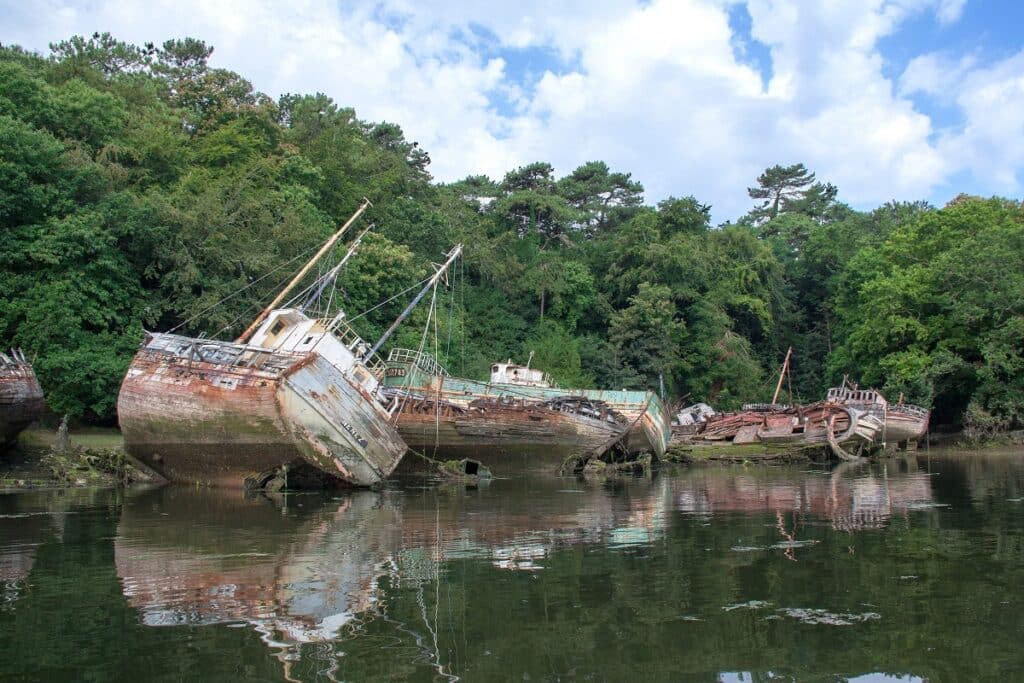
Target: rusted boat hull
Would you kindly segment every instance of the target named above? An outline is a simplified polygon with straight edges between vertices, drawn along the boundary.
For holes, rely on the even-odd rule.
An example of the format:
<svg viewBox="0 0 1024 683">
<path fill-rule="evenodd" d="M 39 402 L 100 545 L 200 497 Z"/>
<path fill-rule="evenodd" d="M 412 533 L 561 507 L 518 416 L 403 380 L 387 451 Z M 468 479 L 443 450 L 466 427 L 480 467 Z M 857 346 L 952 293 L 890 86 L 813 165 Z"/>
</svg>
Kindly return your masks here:
<svg viewBox="0 0 1024 683">
<path fill-rule="evenodd" d="M 478 400 L 466 406 L 447 401 L 438 401 L 420 396 L 401 400 L 396 414 L 398 431 L 411 449 L 433 458 L 450 459 L 473 458 L 483 460 L 489 469 L 500 474 L 504 466 L 526 464 L 543 468 L 557 467 L 568 457 L 599 452 L 625 437 L 627 423 L 620 417 L 618 423 L 560 411 L 546 406 L 519 401 L 513 402 Z M 416 468 L 415 458 L 407 458 L 408 467 Z"/>
<path fill-rule="evenodd" d="M 168 480 L 234 487 L 257 484 L 284 468 L 293 469 L 307 465 L 331 477 L 356 486 L 369 486 L 389 476 L 404 453 L 405 446 L 397 432 L 340 372 L 314 353 L 303 356 L 265 352 L 260 365 L 202 360 L 143 346 L 132 363 L 122 385 L 118 401 L 119 418 L 127 453 Z"/>
<path fill-rule="evenodd" d="M 425 396 L 436 397 L 442 401 L 464 406 L 479 399 L 515 399 L 538 403 L 568 397 L 602 403 L 624 417 L 631 427 L 621 444 L 632 454 L 650 452 L 659 457 L 663 456 L 671 439 L 670 418 L 664 404 L 655 393 L 648 391 L 569 389 L 546 386 L 495 383 L 452 377 L 432 358 L 411 350 L 397 349 L 392 351 L 387 362 L 385 382 L 390 388 Z"/>
<path fill-rule="evenodd" d="M 17 362 L 5 363 L 0 370 L 0 445 L 8 445 L 14 441 L 22 430 L 41 416 L 44 408 L 43 394 L 35 374 L 27 363 Z"/>
<path fill-rule="evenodd" d="M 782 447 L 795 447 L 828 445 L 834 449 L 845 444 L 873 445 L 882 424 L 864 412 L 851 407 L 828 402 L 819 402 L 805 407 L 766 411 L 749 410 L 737 413 L 722 413 L 709 418 L 695 434 L 685 437 L 688 441 L 713 444 L 761 444 Z"/>
</svg>

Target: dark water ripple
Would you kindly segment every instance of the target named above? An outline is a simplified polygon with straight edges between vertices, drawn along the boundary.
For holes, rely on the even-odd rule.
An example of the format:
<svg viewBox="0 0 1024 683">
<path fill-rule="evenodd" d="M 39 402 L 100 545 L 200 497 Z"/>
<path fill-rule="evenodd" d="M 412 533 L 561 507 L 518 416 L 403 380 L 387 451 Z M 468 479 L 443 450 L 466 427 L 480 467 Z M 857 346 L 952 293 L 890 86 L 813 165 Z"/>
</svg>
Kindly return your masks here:
<svg viewBox="0 0 1024 683">
<path fill-rule="evenodd" d="M 405 481 L 381 491 L 267 497 L 175 487 L 143 491 L 35 492 L 0 496 L 0 680 L 539 680 L 867 681 L 1024 680 L 1024 455 L 931 455 L 848 468 L 695 468 L 648 479 L 590 481 L 523 474 L 476 488 Z"/>
</svg>

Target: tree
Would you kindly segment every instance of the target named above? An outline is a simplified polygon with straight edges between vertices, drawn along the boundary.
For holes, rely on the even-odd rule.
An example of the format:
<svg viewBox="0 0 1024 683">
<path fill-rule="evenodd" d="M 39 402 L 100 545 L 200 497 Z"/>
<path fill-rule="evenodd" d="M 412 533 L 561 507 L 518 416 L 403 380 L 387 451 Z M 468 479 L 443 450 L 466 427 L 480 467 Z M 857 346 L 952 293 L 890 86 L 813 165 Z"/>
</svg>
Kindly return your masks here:
<svg viewBox="0 0 1024 683">
<path fill-rule="evenodd" d="M 590 238 L 602 231 L 613 229 L 631 216 L 641 206 L 643 198 L 643 187 L 639 182 L 633 181 L 629 173 L 613 173 L 603 161 L 592 161 L 581 166 L 557 182 L 557 191 L 578 213 L 573 227 Z"/>
<path fill-rule="evenodd" d="M 541 236 L 545 247 L 551 239 L 564 239 L 577 215 L 565 199 L 557 194 L 553 168 L 550 164 L 537 162 L 509 172 L 501 183 L 502 196 L 494 203 L 494 212 L 515 231 L 521 239 L 533 235 Z"/>
<path fill-rule="evenodd" d="M 767 169 L 757 178 L 758 186 L 748 188 L 748 194 L 753 199 L 762 200 L 761 204 L 750 212 L 749 219 L 754 225 L 760 225 L 775 218 L 783 213 L 796 212 L 816 218 L 824 217 L 837 194 L 837 188 L 830 184 L 815 183 L 815 173 L 808 171 L 801 162 L 787 167 L 776 165 Z"/>
</svg>

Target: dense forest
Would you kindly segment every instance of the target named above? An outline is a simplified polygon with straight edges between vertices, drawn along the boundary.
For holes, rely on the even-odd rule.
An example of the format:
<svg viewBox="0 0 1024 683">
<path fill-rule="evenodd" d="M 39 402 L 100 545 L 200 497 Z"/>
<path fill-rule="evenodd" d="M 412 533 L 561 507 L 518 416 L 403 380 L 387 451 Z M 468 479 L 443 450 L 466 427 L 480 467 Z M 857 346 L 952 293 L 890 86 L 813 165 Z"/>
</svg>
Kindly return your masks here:
<svg viewBox="0 0 1024 683">
<path fill-rule="evenodd" d="M 685 192 L 647 206 L 640 182 L 600 161 L 587 162 L 562 178 L 544 161 L 511 170 L 500 180 L 477 175 L 447 185 L 432 181 L 429 154 L 393 123 L 368 123 L 322 94 L 266 97 L 239 74 L 209 66 L 212 47 L 194 38 L 133 47 L 104 34 L 52 44 L 49 57 L 0 46 L 0 346 L 20 346 L 33 360 L 52 410 L 92 421 L 112 423 L 120 380 L 146 329 L 230 338 L 240 332 L 307 256 L 367 197 L 374 203 L 360 226 L 374 225 L 331 297 L 367 339 L 381 333 L 452 244 L 465 244 L 464 260 L 391 343 L 435 352 L 453 374 L 482 378 L 492 360 L 529 357 L 563 385 L 656 389 L 662 376 L 670 401 L 706 401 L 722 409 L 770 397 L 781 360 L 793 346 L 793 400 L 814 401 L 843 376 L 935 408 L 934 422 L 987 433 L 1024 424 L 1024 208 L 1019 201 L 961 195 L 940 209 L 923 202 L 891 203 L 863 213 L 840 202 L 840 191 L 799 164 L 771 167 L 751 183 L 751 211 L 734 224 L 711 226 L 710 207 Z"/>
</svg>

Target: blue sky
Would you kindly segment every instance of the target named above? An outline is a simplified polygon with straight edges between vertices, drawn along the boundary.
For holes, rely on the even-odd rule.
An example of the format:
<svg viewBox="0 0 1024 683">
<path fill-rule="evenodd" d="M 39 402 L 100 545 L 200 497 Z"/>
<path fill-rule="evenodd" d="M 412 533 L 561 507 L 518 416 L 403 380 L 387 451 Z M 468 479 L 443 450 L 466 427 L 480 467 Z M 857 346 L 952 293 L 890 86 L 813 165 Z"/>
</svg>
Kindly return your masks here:
<svg viewBox="0 0 1024 683">
<path fill-rule="evenodd" d="M 712 205 L 715 220 L 735 219 L 752 205 L 744 190 L 767 165 L 801 162 L 840 188 L 840 199 L 863 209 L 891 200 L 927 199 L 939 206 L 960 192 L 1021 198 L 1024 173 L 1024 3 L 975 0 L 647 0 L 640 2 L 605 0 L 523 1 L 489 5 L 469 0 L 296 0 L 288 4 L 269 0 L 153 0 L 143 3 L 108 0 L 41 0 L 32 4 L 0 0 L 0 41 L 45 52 L 50 41 L 101 30 L 135 43 L 191 35 L 215 45 L 213 64 L 240 72 L 267 94 L 323 91 L 367 120 L 395 122 L 431 153 L 435 178 L 449 181 L 480 172 L 499 179 L 508 169 L 537 160 L 551 161 L 561 175 L 590 160 L 603 159 L 615 170 L 629 172 L 646 187 L 648 202 L 691 194 Z"/>
</svg>

